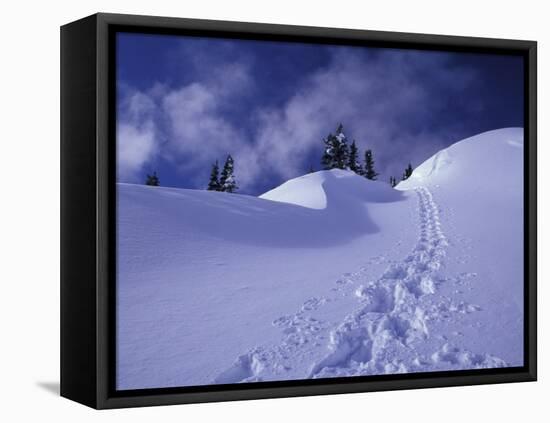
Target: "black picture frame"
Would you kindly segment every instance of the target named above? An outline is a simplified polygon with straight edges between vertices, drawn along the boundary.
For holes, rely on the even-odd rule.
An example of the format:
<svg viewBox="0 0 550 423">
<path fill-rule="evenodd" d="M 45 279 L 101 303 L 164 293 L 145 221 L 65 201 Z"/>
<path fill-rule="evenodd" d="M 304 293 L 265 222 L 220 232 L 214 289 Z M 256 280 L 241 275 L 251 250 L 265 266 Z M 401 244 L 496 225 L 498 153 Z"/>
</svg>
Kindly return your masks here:
<svg viewBox="0 0 550 423">
<path fill-rule="evenodd" d="M 536 115 L 537 110 L 536 89 L 537 46 L 535 41 L 524 41 L 280 25 L 98 13 L 61 27 L 61 396 L 98 409 L 344 393 L 529 381 L 537 378 L 536 267 L 537 230 L 536 203 Z M 310 380 L 118 391 L 114 389 L 115 333 L 114 329 L 115 261 L 115 117 L 114 34 L 118 31 L 161 34 L 179 34 L 261 40 L 274 40 L 472 52 L 491 52 L 519 54 L 524 58 L 525 70 L 524 90 L 525 94 L 524 221 L 525 270 L 524 309 L 524 367 Z"/>
</svg>

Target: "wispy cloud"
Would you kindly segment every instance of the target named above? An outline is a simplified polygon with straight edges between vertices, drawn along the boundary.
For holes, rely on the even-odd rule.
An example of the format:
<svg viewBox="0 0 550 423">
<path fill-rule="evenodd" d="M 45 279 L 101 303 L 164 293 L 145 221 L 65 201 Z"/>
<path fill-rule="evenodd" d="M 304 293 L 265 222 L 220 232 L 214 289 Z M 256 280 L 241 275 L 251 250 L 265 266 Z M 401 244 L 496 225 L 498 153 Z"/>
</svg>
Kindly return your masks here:
<svg viewBox="0 0 550 423">
<path fill-rule="evenodd" d="M 418 162 L 443 144 L 441 129 L 430 115 L 440 116 L 450 96 L 457 96 L 474 78 L 471 70 L 448 67 L 446 57 L 429 55 L 423 57 L 402 51 L 394 51 L 360 56 L 352 49 L 334 49 L 330 64 L 314 73 L 301 90 L 292 97 L 281 110 L 273 110 L 262 113 L 261 124 L 258 129 L 258 150 L 273 157 L 271 161 L 285 177 L 295 176 L 305 165 L 299 160 L 313 150 L 319 150 L 320 140 L 340 122 L 344 123 L 348 135 L 355 138 L 360 147 L 373 149 L 384 172 L 398 175 L 409 160 Z M 453 131 L 453 127 L 447 127 L 446 131 Z"/>
<path fill-rule="evenodd" d="M 319 156 L 322 138 L 340 122 L 344 124 L 348 135 L 355 138 L 360 147 L 373 149 L 380 171 L 385 175 L 399 175 L 410 160 L 416 165 L 440 148 L 460 123 L 445 115 L 447 103 L 460 95 L 475 79 L 475 73 L 469 68 L 453 66 L 447 55 L 428 53 L 424 54 L 395 50 L 366 52 L 353 48 L 334 48 L 326 65 L 312 72 L 285 102 L 275 107 L 257 97 L 246 115 L 231 112 L 255 95 L 256 82 L 252 60 L 224 54 L 218 59 L 204 52 L 193 57 L 195 79 L 181 86 L 171 87 L 157 83 L 147 92 L 128 90 L 123 95 L 118 130 L 119 178 L 131 180 L 150 162 L 160 155 L 173 163 L 199 187 L 206 181 L 210 163 L 230 153 L 236 158 L 239 185 L 244 189 L 251 188 L 260 178 L 273 177 L 285 179 L 302 174 Z M 443 127 L 436 120 L 444 115 L 447 124 Z"/>
<path fill-rule="evenodd" d="M 117 124 L 117 174 L 119 180 L 132 182 L 136 182 L 143 178 L 141 173 L 145 164 L 153 159 L 158 153 L 159 148 L 158 133 L 156 125 L 153 118 L 156 106 L 150 96 L 136 91 L 128 91 L 125 96 L 120 107 L 122 115 Z"/>
</svg>

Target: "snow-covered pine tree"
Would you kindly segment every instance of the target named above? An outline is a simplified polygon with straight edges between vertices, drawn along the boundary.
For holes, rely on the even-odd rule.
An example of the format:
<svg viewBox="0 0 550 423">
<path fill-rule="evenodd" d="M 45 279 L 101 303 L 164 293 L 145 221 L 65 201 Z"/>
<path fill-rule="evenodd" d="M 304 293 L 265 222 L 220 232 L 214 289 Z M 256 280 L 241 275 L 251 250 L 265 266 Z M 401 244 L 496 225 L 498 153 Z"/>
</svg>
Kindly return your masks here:
<svg viewBox="0 0 550 423">
<path fill-rule="evenodd" d="M 341 169 L 346 169 L 348 165 L 348 158 L 349 154 L 348 149 L 347 140 L 343 131 L 343 125 L 339 124 L 335 135 L 329 134 L 324 141 L 325 147 L 321 162 L 325 170 L 328 170 L 336 168 Z"/>
<path fill-rule="evenodd" d="M 208 185 L 207 190 L 216 191 L 220 191 L 221 185 L 220 186 L 219 173 L 219 167 L 217 159 L 214 164 L 212 166 L 211 173 Z"/>
<path fill-rule="evenodd" d="M 404 173 L 402 177 L 402 180 L 406 180 L 407 179 L 412 175 L 413 171 L 413 169 L 411 164 L 410 162 L 407 168 L 406 168 Z"/>
<path fill-rule="evenodd" d="M 334 168 L 334 156 L 333 135 L 329 134 L 323 141 L 324 145 L 324 149 L 321 161 L 321 163 L 324 169 L 327 170 Z"/>
<path fill-rule="evenodd" d="M 358 148 L 357 148 L 355 140 L 354 139 L 351 145 L 350 145 L 348 162 L 348 166 L 347 166 L 349 169 L 357 174 L 362 175 L 363 171 L 360 164 L 358 160 Z"/>
<path fill-rule="evenodd" d="M 374 166 L 374 161 L 372 153 L 373 152 L 369 149 L 365 151 L 365 157 L 364 174 L 365 178 L 369 179 L 370 180 L 376 180 L 378 173 L 375 171 Z"/>
<path fill-rule="evenodd" d="M 336 160 L 337 168 L 342 169 L 346 169 L 348 164 L 349 152 L 347 143 L 347 139 L 343 131 L 343 125 L 340 123 L 337 129 L 335 138 L 337 139 L 337 146 L 335 160 Z"/>
<path fill-rule="evenodd" d="M 160 181 L 157 175 L 156 170 L 152 175 L 148 174 L 147 175 L 145 184 L 151 186 L 158 186 L 160 185 Z"/>
<path fill-rule="evenodd" d="M 231 155 L 229 154 L 226 160 L 220 176 L 220 191 L 232 193 L 238 189 L 235 178 L 234 173 L 234 161 Z"/>
</svg>

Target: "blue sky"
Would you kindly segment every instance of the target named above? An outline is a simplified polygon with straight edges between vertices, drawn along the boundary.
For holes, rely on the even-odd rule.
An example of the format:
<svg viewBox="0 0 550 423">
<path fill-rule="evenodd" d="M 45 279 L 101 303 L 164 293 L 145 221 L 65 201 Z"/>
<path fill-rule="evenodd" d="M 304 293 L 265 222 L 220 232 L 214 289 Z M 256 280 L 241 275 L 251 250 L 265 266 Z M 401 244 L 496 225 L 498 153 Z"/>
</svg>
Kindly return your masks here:
<svg viewBox="0 0 550 423">
<path fill-rule="evenodd" d="M 229 152 L 235 158 L 235 171 L 240 193 L 258 195 L 292 178 L 306 173 L 311 166 L 319 171 L 324 137 L 342 123 L 347 137 L 356 141 L 361 151 L 371 148 L 380 180 L 387 181 L 390 175 L 399 177 L 409 162 L 415 167 L 439 150 L 461 139 L 492 129 L 523 125 L 523 66 L 521 57 L 498 55 L 373 48 L 158 35 L 119 33 L 117 37 L 117 177 L 120 182 L 143 183 L 147 174 L 156 171 L 163 186 L 199 189 L 206 188 L 211 165 L 216 160 L 223 162 Z"/>
</svg>

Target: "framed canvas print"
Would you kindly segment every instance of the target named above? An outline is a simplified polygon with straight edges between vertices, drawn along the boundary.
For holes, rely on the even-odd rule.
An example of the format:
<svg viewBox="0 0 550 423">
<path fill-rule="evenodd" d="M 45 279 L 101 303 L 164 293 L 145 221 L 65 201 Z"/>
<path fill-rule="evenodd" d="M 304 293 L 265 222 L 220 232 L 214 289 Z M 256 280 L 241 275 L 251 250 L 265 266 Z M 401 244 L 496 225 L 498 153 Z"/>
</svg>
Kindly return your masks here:
<svg viewBox="0 0 550 423">
<path fill-rule="evenodd" d="M 97 14 L 61 27 L 61 270 L 61 395 L 96 408 L 105 408 L 525 381 L 536 380 L 536 42 L 104 14 Z"/>
</svg>

